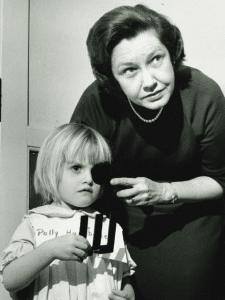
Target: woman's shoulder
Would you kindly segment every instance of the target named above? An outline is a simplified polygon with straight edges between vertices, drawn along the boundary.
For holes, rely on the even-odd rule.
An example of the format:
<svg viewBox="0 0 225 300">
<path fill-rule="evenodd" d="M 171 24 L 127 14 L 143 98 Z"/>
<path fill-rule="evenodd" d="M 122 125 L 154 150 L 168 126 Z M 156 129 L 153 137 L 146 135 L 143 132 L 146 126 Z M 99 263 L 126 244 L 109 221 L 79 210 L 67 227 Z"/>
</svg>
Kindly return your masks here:
<svg viewBox="0 0 225 300">
<path fill-rule="evenodd" d="M 195 93 L 196 94 L 202 94 L 206 95 L 207 94 L 211 95 L 212 94 L 217 93 L 221 94 L 222 93 L 220 88 L 217 82 L 201 71 L 195 68 L 187 66 L 182 66 L 180 70 L 178 71 L 177 75 L 178 83 L 179 81 L 181 91 L 187 91 L 190 93 L 191 91 Z"/>
<path fill-rule="evenodd" d="M 183 105 L 184 109 L 187 113 L 202 110 L 207 112 L 209 107 L 220 108 L 224 107 L 224 96 L 220 87 L 216 82 L 216 81 L 211 78 L 199 70 L 188 66 L 184 66 L 179 72 L 177 76 L 178 83 L 179 83 L 181 98 Z"/>
<path fill-rule="evenodd" d="M 94 105 L 96 105 L 100 104 L 100 100 L 98 84 L 96 80 L 95 80 L 85 89 L 80 98 L 76 106 L 76 111 L 81 110 L 85 107 L 85 109 Z"/>
<path fill-rule="evenodd" d="M 112 118 L 113 118 L 114 111 L 116 111 L 116 116 L 118 116 L 118 108 L 120 107 L 124 100 L 124 96 L 122 92 L 116 90 L 113 92 L 109 93 L 105 92 L 102 88 L 98 83 L 96 79 L 95 81 L 90 84 L 85 90 L 82 95 L 76 106 L 75 111 L 76 112 L 82 111 L 83 109 L 88 110 L 92 110 L 94 107 L 98 113 L 103 113 L 107 115 Z"/>
<path fill-rule="evenodd" d="M 178 77 L 178 81 L 180 84 L 180 93 L 184 115 L 185 115 L 188 122 L 193 128 L 197 136 L 198 135 L 204 135 L 206 123 L 212 125 L 215 121 L 221 119 L 221 112 L 225 110 L 225 99 L 221 89 L 217 83 L 211 78 L 199 70 L 194 68 L 188 67 L 184 67 L 180 72 Z"/>
<path fill-rule="evenodd" d="M 108 94 L 102 90 L 96 81 L 95 81 L 87 87 L 76 106 L 71 118 L 70 122 L 74 122 L 83 123 L 87 125 L 92 127 L 97 130 L 105 137 L 109 139 L 114 131 L 116 124 L 117 120 L 121 118 L 122 109 L 120 108 L 121 104 L 121 99 L 120 95 L 114 94 Z"/>
</svg>

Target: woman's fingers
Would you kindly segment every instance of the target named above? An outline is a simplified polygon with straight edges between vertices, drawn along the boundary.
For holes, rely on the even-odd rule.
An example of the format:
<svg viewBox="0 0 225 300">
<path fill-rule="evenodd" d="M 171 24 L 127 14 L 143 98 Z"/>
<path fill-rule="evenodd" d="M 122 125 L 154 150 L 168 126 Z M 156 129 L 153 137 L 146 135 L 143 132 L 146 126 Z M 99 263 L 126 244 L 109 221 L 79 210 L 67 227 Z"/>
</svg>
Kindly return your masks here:
<svg viewBox="0 0 225 300">
<path fill-rule="evenodd" d="M 151 179 L 144 177 L 129 178 L 125 177 L 115 178 L 111 179 L 110 183 L 114 186 L 118 186 L 118 188 L 115 188 L 116 194 L 121 200 L 125 202 L 130 206 L 143 206 L 154 205 L 161 202 L 165 203 L 169 201 L 164 200 L 165 194 L 165 183 L 152 181 Z"/>
<path fill-rule="evenodd" d="M 152 198 L 151 193 L 149 190 L 146 192 L 141 193 L 136 196 L 132 197 L 131 199 L 127 199 L 125 200 L 128 205 L 133 206 L 147 206 L 152 204 L 154 204 L 150 202 Z"/>
<path fill-rule="evenodd" d="M 123 198 L 125 198 L 130 197 L 130 198 L 135 196 L 136 194 L 134 188 L 128 188 L 130 189 L 125 189 L 121 190 L 116 193 L 118 197 Z"/>
<path fill-rule="evenodd" d="M 111 184 L 114 185 L 118 185 L 127 186 L 127 188 L 124 188 L 120 190 L 116 193 L 119 198 L 125 202 L 130 206 L 137 206 L 143 205 L 141 206 L 151 205 L 150 200 L 152 199 L 151 188 L 151 180 L 144 177 L 130 178 L 123 177 L 119 178 L 114 178 L 111 180 Z"/>
<path fill-rule="evenodd" d="M 132 178 L 123 177 L 119 178 L 115 178 L 111 179 L 111 182 L 110 180 L 111 185 L 116 185 L 131 186 L 135 184 L 137 179 L 136 178 Z"/>
<path fill-rule="evenodd" d="M 133 178 L 122 177 L 120 178 L 114 178 L 109 182 L 113 185 L 121 185 L 128 188 L 126 188 L 122 189 L 117 192 L 117 196 L 122 198 L 126 197 L 130 197 L 131 198 L 144 193 L 148 192 L 149 190 L 148 184 L 146 178 L 141 177 Z"/>
</svg>

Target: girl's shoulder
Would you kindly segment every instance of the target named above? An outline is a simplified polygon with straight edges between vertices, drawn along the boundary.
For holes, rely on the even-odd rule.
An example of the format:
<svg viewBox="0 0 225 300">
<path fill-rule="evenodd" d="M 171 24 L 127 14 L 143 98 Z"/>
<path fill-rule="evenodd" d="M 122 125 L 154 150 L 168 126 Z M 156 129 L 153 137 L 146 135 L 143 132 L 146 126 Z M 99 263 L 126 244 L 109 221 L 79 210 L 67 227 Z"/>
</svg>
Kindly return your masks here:
<svg viewBox="0 0 225 300">
<path fill-rule="evenodd" d="M 78 211 L 74 210 L 71 210 L 54 205 L 48 204 L 49 205 L 45 205 L 39 206 L 28 211 L 28 214 L 23 217 L 26 218 L 31 218 L 29 219 L 36 218 L 52 218 L 56 217 L 61 218 L 69 218 L 74 216 L 74 214 Z"/>
</svg>

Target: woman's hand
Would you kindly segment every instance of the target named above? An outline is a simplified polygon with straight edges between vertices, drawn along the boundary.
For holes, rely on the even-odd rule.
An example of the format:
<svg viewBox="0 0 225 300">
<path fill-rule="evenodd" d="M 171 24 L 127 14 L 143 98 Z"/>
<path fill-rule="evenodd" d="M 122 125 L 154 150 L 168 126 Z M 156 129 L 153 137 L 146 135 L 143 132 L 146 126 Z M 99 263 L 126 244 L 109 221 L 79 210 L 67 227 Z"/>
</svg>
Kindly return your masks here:
<svg viewBox="0 0 225 300">
<path fill-rule="evenodd" d="M 88 241 L 83 237 L 79 235 L 69 234 L 67 234 L 47 241 L 44 243 L 42 245 L 48 248 L 50 253 L 51 253 L 53 259 L 58 259 L 64 261 L 70 260 L 74 260 L 80 262 L 81 262 L 87 257 L 89 252 L 91 249 L 91 247 Z"/>
<path fill-rule="evenodd" d="M 201 176 L 185 181 L 177 181 L 172 184 L 168 182 L 156 182 L 144 177 L 130 178 L 123 177 L 121 178 L 114 178 L 110 180 L 111 185 L 115 186 L 119 186 L 117 196 L 131 206 L 147 206 L 156 204 L 161 203 L 171 203 L 172 198 L 174 194 L 174 189 L 178 197 L 178 201 L 185 203 L 193 203 L 201 201 L 209 200 L 213 200 L 220 199 L 223 195 L 223 190 L 221 186 L 218 182 L 211 178 L 206 176 Z M 121 189 L 121 186 L 124 186 L 124 189 Z"/>
<path fill-rule="evenodd" d="M 110 181 L 111 185 L 118 186 L 125 186 L 126 188 L 121 190 L 117 192 L 117 196 L 127 203 L 128 205 L 133 206 L 146 206 L 153 205 L 159 203 L 167 202 L 171 199 L 167 196 L 169 190 L 172 195 L 173 191 L 169 183 L 162 183 L 156 182 L 144 177 L 130 178 L 123 177 L 121 178 L 114 178 Z"/>
</svg>

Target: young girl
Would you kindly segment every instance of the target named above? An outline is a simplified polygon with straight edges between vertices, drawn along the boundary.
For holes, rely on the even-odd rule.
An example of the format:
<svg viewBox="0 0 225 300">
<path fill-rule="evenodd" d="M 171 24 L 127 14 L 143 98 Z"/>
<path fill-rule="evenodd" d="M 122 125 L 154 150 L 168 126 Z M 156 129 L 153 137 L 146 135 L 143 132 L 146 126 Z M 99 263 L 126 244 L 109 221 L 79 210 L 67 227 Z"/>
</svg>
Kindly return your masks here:
<svg viewBox="0 0 225 300">
<path fill-rule="evenodd" d="M 21 224 L 17 229 L 12 238 L 10 244 L 2 254 L 2 262 L 0 269 L 4 286 L 14 298 L 42 300 L 58 300 L 113 299 L 134 299 L 134 292 L 127 276 L 132 274 L 135 264 L 130 258 L 123 241 L 121 233 L 121 227 L 117 224 L 114 248 L 119 239 L 118 249 L 125 249 L 123 258 L 118 259 L 119 256 L 107 254 L 94 254 L 89 256 L 91 248 L 90 242 L 79 234 L 80 219 L 82 215 L 88 215 L 90 222 L 87 235 L 92 237 L 91 225 L 94 221 L 97 213 L 91 205 L 101 196 L 103 187 L 92 175 L 92 169 L 97 164 L 111 161 L 111 155 L 108 145 L 102 136 L 94 130 L 84 125 L 78 124 L 65 124 L 54 130 L 43 143 L 38 156 L 35 177 L 35 186 L 36 192 L 41 194 L 44 200 L 44 205 L 31 210 L 25 215 Z M 104 216 L 103 223 L 109 220 Z"/>
</svg>

